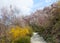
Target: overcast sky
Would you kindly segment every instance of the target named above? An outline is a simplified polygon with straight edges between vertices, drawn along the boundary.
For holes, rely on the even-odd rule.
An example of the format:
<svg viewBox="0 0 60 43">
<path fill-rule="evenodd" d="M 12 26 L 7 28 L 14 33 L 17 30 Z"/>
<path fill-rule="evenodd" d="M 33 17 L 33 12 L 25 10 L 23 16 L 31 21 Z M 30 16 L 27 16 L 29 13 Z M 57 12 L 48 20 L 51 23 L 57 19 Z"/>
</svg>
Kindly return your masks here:
<svg viewBox="0 0 60 43">
<path fill-rule="evenodd" d="M 21 10 L 21 12 L 25 13 L 23 14 L 28 14 L 36 10 L 37 9 L 41 9 L 45 7 L 46 6 L 48 6 L 57 1 L 55 0 L 0 0 L 0 8 L 5 7 L 9 7 L 11 5 L 16 7 Z"/>
</svg>

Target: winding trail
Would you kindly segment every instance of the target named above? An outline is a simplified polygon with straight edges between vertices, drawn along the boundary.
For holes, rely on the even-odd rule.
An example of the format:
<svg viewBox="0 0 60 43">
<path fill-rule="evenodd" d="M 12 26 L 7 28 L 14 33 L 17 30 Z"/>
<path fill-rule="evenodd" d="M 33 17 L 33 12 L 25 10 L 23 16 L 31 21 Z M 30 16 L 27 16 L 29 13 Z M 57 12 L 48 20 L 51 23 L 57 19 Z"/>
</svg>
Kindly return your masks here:
<svg viewBox="0 0 60 43">
<path fill-rule="evenodd" d="M 33 36 L 31 38 L 31 43 L 46 43 L 46 41 L 44 41 L 43 37 L 40 37 L 37 33 L 33 33 Z"/>
</svg>

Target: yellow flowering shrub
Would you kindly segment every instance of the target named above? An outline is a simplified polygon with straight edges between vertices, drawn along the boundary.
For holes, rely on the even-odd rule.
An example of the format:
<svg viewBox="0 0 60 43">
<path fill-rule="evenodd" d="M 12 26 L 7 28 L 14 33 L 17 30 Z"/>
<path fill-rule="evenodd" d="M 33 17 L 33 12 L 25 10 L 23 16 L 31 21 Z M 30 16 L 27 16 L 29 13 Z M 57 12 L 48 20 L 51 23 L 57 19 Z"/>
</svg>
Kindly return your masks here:
<svg viewBox="0 0 60 43">
<path fill-rule="evenodd" d="M 10 37 L 14 39 L 21 37 L 26 37 L 24 36 L 30 35 L 31 31 L 30 32 L 30 27 L 26 26 L 27 27 L 23 27 L 15 26 L 17 27 L 12 27 L 10 31 L 9 32 L 10 35 L 11 33 Z"/>
</svg>

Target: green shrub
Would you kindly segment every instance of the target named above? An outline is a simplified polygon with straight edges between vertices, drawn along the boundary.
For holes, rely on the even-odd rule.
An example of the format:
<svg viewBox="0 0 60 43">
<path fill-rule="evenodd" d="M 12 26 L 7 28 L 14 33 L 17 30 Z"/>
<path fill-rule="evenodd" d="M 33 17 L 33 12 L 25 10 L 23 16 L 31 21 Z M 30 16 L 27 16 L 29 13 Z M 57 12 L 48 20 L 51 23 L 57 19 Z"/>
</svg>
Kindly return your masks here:
<svg viewBox="0 0 60 43">
<path fill-rule="evenodd" d="M 27 37 L 22 37 L 14 41 L 14 43 L 30 43 L 30 37 L 26 36 Z"/>
</svg>

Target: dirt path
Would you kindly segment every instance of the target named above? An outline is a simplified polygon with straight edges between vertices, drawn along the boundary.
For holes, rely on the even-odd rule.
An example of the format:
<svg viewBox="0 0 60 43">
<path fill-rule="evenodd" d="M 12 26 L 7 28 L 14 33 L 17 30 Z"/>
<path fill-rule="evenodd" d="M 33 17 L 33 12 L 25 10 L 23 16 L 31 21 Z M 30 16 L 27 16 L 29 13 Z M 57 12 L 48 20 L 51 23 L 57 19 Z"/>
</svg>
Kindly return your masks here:
<svg viewBox="0 0 60 43">
<path fill-rule="evenodd" d="M 33 36 L 31 38 L 31 43 L 46 43 L 43 38 L 38 35 L 37 33 L 33 33 Z"/>
</svg>

